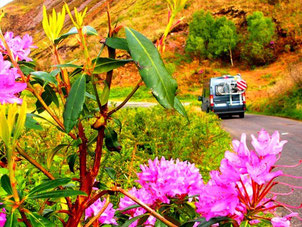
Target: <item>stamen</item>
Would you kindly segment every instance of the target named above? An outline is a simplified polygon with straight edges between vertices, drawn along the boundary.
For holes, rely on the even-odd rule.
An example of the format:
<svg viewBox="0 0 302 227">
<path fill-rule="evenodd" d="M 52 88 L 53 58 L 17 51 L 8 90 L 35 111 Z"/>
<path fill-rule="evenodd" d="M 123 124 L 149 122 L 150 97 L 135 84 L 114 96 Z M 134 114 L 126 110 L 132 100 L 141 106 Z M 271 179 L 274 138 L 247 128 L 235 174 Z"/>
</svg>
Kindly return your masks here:
<svg viewBox="0 0 302 227">
<path fill-rule="evenodd" d="M 280 176 L 284 176 L 298 179 L 302 179 L 302 176 L 296 176 L 287 174 L 283 174 Z"/>
<path fill-rule="evenodd" d="M 297 167 L 302 164 L 302 160 L 299 160 L 298 164 L 292 165 L 275 165 L 275 167 L 291 168 Z"/>
<path fill-rule="evenodd" d="M 295 188 L 302 189 L 302 186 L 291 185 L 283 182 L 276 182 L 276 183 L 287 186 L 291 188 Z"/>
<path fill-rule="evenodd" d="M 292 189 L 291 187 L 291 191 L 287 193 L 282 193 L 272 192 L 268 192 L 274 195 L 280 195 L 284 196 L 291 195 L 294 191 L 293 187 Z"/>
<path fill-rule="evenodd" d="M 284 207 L 286 207 L 294 209 L 298 209 L 302 208 L 302 204 L 299 205 L 301 206 L 294 206 L 287 204 L 282 203 L 278 201 L 275 201 L 276 203 Z"/>
</svg>

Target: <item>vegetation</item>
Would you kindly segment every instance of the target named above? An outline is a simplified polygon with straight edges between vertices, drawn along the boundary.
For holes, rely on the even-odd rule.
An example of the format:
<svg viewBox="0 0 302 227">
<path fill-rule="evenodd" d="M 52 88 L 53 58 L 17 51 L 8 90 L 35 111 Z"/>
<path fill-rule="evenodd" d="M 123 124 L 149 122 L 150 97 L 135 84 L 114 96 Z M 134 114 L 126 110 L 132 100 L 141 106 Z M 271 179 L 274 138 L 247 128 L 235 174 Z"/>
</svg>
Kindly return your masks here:
<svg viewBox="0 0 302 227">
<path fill-rule="evenodd" d="M 290 90 L 285 93 L 271 99 L 266 98 L 258 100 L 257 102 L 251 103 L 248 107 L 249 111 L 254 112 L 260 113 L 268 115 L 271 115 L 283 117 L 288 117 L 293 119 L 302 120 L 302 88 L 298 88 L 296 87 L 291 90 Z"/>
<path fill-rule="evenodd" d="M 122 152 L 110 156 L 109 163 L 115 163 L 114 165 L 122 179 L 129 176 L 129 171 L 135 172 L 138 169 L 139 165 L 149 159 L 163 156 L 167 159 L 176 159 L 185 160 L 195 164 L 200 169 L 204 179 L 207 180 L 209 171 L 213 169 L 217 169 L 222 158 L 225 150 L 229 150 L 230 138 L 228 134 L 220 128 L 220 121 L 214 113 L 210 115 L 203 113 L 196 113 L 192 108 L 188 109 L 190 123 L 186 122 L 182 117 L 168 110 L 158 107 L 153 108 L 134 108 L 124 109 L 115 116 L 117 119 L 121 119 L 122 126 L 120 136 L 122 148 Z M 133 173 L 130 174 L 134 177 Z"/>
<path fill-rule="evenodd" d="M 190 52 L 196 56 L 200 57 L 215 58 L 227 53 L 230 57 L 233 66 L 232 51 L 235 47 L 237 43 L 236 25 L 232 21 L 228 20 L 224 17 L 214 19 L 210 12 L 200 11 L 194 14 L 192 22 L 190 24 L 189 30 L 189 34 L 186 45 L 186 51 Z"/>
<path fill-rule="evenodd" d="M 242 54 L 242 58 L 247 60 L 251 65 L 261 65 L 271 63 L 274 58 L 274 47 L 275 25 L 271 18 L 264 16 L 262 12 L 255 12 L 247 17 L 248 31 L 248 36 L 245 43 L 243 45 Z"/>
</svg>

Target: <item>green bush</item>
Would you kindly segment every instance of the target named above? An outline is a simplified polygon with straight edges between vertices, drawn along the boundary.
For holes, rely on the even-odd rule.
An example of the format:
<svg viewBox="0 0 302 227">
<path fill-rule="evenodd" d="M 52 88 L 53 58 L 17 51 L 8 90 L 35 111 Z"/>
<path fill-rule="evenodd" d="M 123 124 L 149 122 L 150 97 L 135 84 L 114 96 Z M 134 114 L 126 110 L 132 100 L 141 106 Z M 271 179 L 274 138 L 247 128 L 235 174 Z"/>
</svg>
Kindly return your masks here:
<svg viewBox="0 0 302 227">
<path fill-rule="evenodd" d="M 226 18 L 227 17 L 222 17 L 215 19 L 213 17 L 209 12 L 200 11 L 193 14 L 193 19 L 189 26 L 189 34 L 186 45 L 186 51 L 196 56 L 201 57 L 199 56 L 210 58 L 215 57 L 213 58 L 219 57 L 227 53 L 231 56 L 231 52 L 235 47 L 237 43 L 237 38 L 236 27 L 234 23 Z"/>
<path fill-rule="evenodd" d="M 241 53 L 242 58 L 246 60 L 251 64 L 258 65 L 263 65 L 269 63 L 273 61 L 275 57 L 274 55 L 273 46 L 270 46 L 270 42 L 272 42 L 275 34 L 275 25 L 270 17 L 265 17 L 262 12 L 254 12 L 253 14 L 248 16 L 247 19 L 248 29 L 247 27 L 248 32 L 248 36 L 242 48 Z"/>
<path fill-rule="evenodd" d="M 204 178 L 208 180 L 208 174 L 210 170 L 217 169 L 225 151 L 230 149 L 230 137 L 220 126 L 220 121 L 215 114 L 196 113 L 194 112 L 189 113 L 190 124 L 182 117 L 171 111 L 170 111 L 157 106 L 152 108 L 127 108 L 118 113 L 116 117 L 121 120 L 122 127 L 119 139 L 123 148 L 121 152 L 112 154 L 108 159 L 108 163 L 113 163 L 114 167 L 118 174 L 122 183 L 129 182 L 129 186 L 135 176 L 134 172 L 138 170 L 139 165 L 150 159 L 163 156 L 168 159 L 172 158 L 176 159 L 185 160 L 194 163 L 200 168 Z"/>
<path fill-rule="evenodd" d="M 272 100 L 270 99 L 265 99 L 261 102 L 254 103 L 249 106 L 249 110 L 262 113 L 269 115 L 273 115 L 277 116 L 288 117 L 295 119 L 302 120 L 302 88 L 294 88 L 286 93 L 279 96 Z"/>
</svg>

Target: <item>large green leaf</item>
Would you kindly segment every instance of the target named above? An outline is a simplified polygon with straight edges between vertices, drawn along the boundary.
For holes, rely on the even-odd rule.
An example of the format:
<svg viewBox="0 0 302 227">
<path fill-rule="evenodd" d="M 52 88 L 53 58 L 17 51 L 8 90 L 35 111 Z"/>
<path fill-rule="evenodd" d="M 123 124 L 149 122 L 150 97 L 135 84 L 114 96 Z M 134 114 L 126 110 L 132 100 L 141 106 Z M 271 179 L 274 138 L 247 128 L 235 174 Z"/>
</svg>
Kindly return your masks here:
<svg viewBox="0 0 302 227">
<path fill-rule="evenodd" d="M 71 35 L 78 34 L 78 31 L 76 27 L 71 28 L 67 33 L 66 33 L 60 36 L 60 37 L 54 40 L 55 44 L 57 44 L 62 40 L 66 39 L 67 37 Z M 92 27 L 90 26 L 84 26 L 83 29 L 83 33 L 89 35 L 98 35 L 97 31 Z"/>
<path fill-rule="evenodd" d="M 1 178 L 1 185 L 4 190 L 5 190 L 8 195 L 12 195 L 13 191 L 12 193 L 12 189 L 10 181 L 9 176 L 5 174 L 5 176 L 4 174 Z"/>
<path fill-rule="evenodd" d="M 120 49 L 125 50 L 129 52 L 129 49 L 128 44 L 126 39 L 122 38 L 113 37 L 109 37 L 107 38 L 106 39 L 105 44 L 110 47 L 114 49 Z"/>
<path fill-rule="evenodd" d="M 36 72 L 31 72 L 31 76 L 32 75 L 36 78 L 40 79 L 41 80 L 45 83 L 47 84 L 48 83 L 52 83 L 56 85 L 57 85 L 57 81 L 55 77 L 51 74 L 46 72 L 40 71 L 34 71 Z"/>
<path fill-rule="evenodd" d="M 55 188 L 59 186 L 65 185 L 66 184 L 70 182 L 72 180 L 69 178 L 59 178 L 61 179 L 50 180 L 46 181 L 32 189 L 29 193 L 28 196 L 30 196 L 35 193 L 44 191 Z"/>
<path fill-rule="evenodd" d="M 34 195 L 29 196 L 29 198 L 34 199 L 51 198 L 56 198 L 67 197 L 81 195 L 85 195 L 87 194 L 81 191 L 75 190 L 57 190 L 59 191 L 54 191 L 46 192 Z"/>
<path fill-rule="evenodd" d="M 67 98 L 66 104 L 65 105 L 65 109 L 63 114 L 65 131 L 69 133 L 73 127 L 77 124 L 78 119 L 83 108 L 84 100 L 85 102 L 86 82 L 86 78 L 84 74 L 82 74 L 74 83 Z"/>
<path fill-rule="evenodd" d="M 97 58 L 92 61 L 94 65 L 95 61 L 96 61 L 96 64 L 94 70 L 94 74 L 98 74 L 107 72 L 122 66 L 132 61 L 131 59 L 129 60 L 120 60 L 108 58 Z"/>
<path fill-rule="evenodd" d="M 177 84 L 176 82 L 167 71 L 158 51 L 152 42 L 144 36 L 138 32 L 132 29 L 126 27 L 126 36 L 131 55 L 133 59 L 137 64 L 140 74 L 147 87 L 150 88 L 153 94 L 160 104 L 166 108 L 174 108 L 174 103 L 175 95 L 177 88 Z"/>
</svg>

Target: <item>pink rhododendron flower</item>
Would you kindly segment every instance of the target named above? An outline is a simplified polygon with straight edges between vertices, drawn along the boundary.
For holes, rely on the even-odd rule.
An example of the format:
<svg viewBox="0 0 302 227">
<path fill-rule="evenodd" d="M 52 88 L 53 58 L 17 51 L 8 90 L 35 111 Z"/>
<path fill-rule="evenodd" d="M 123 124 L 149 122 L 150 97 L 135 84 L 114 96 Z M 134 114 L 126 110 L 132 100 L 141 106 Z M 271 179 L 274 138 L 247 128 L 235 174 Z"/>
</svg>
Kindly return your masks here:
<svg viewBox="0 0 302 227">
<path fill-rule="evenodd" d="M 0 210 L 0 227 L 6 226 L 5 225 L 7 219 L 6 218 L 6 211 L 3 207 L 1 212 Z"/>
<path fill-rule="evenodd" d="M 22 91 L 27 87 L 26 83 L 21 83 L 14 81 L 19 77 L 20 77 L 18 73 L 16 68 L 11 68 L 11 63 L 8 61 L 4 60 L 2 55 L 0 55 L 0 102 L 1 104 L 10 103 L 16 103 L 21 104 L 23 100 L 15 96 L 15 94 L 20 92 Z"/>
<path fill-rule="evenodd" d="M 5 33 L 4 37 L 9 47 L 13 54 L 15 59 L 18 58 L 18 60 L 32 61 L 32 59 L 28 57 L 32 48 L 36 48 L 37 47 L 33 46 L 33 41 L 32 37 L 27 34 L 22 37 L 22 38 L 19 36 L 14 37 L 14 34 L 11 32 L 6 32 L 6 35 Z M 2 52 L 6 54 L 6 49 L 1 40 L 0 43 L 0 47 L 2 50 Z"/>
<path fill-rule="evenodd" d="M 178 197 L 191 196 L 199 194 L 203 186 L 203 180 L 198 168 L 195 167 L 195 165 L 188 162 L 183 162 L 177 159 L 176 161 L 172 159 L 167 161 L 163 156 L 159 161 L 157 157 L 154 161 L 149 160 L 148 165 L 140 165 L 142 172 L 137 174 L 139 179 L 137 182 L 141 184 L 149 193 L 157 198 L 164 203 L 169 203 L 169 198 L 174 198 Z"/>
<path fill-rule="evenodd" d="M 246 135 L 243 134 L 240 141 L 237 140 L 233 141 L 233 147 L 235 152 L 226 151 L 225 157 L 221 162 L 220 171 L 214 171 L 210 172 L 211 178 L 207 184 L 203 187 L 203 191 L 200 193 L 199 200 L 196 204 L 197 212 L 204 216 L 208 220 L 211 218 L 219 216 L 227 216 L 241 223 L 248 213 L 251 219 L 251 213 L 255 214 L 254 220 L 259 219 L 259 214 L 269 212 L 273 213 L 279 205 L 276 200 L 276 196 L 269 198 L 265 197 L 274 185 L 272 182 L 275 178 L 283 174 L 281 170 L 273 172 L 274 167 L 277 160 L 276 155 L 279 155 L 286 141 L 280 141 L 279 133 L 275 132 L 271 137 L 263 128 L 258 134 L 258 138 L 252 137 L 252 141 L 255 151 L 249 150 L 246 144 Z"/>
<path fill-rule="evenodd" d="M 98 220 L 100 223 L 101 224 L 113 224 L 117 225 L 117 223 L 114 217 L 115 211 L 117 210 L 113 209 L 113 206 L 110 202 L 108 206 L 105 210 L 101 215 Z M 103 200 L 105 201 L 101 201 L 100 199 L 98 200 L 85 210 L 85 219 L 97 215 L 104 206 L 106 202 L 106 199 Z"/>
<path fill-rule="evenodd" d="M 298 216 L 298 213 L 292 213 L 284 217 L 275 217 L 271 219 L 271 224 L 272 222 L 273 227 L 290 227 L 290 219 L 295 216 Z"/>
<path fill-rule="evenodd" d="M 258 131 L 258 136 L 257 140 L 256 138 L 253 134 L 252 137 L 252 144 L 255 149 L 255 150 L 260 156 L 273 155 L 279 154 L 281 152 L 284 145 L 284 144 L 288 142 L 285 140 L 280 142 L 280 136 L 278 131 L 275 131 L 271 137 L 263 128 L 259 133 Z"/>
</svg>

